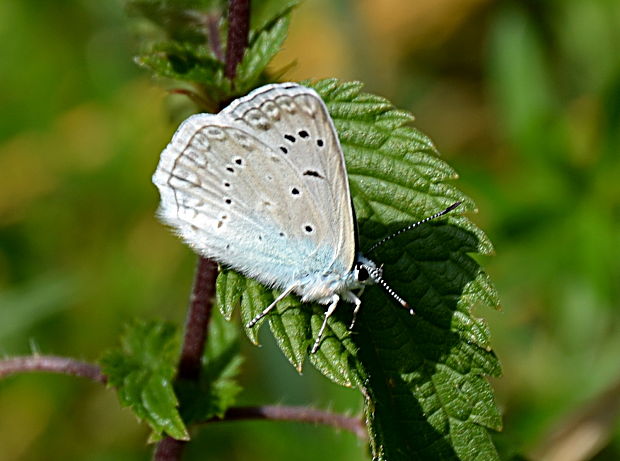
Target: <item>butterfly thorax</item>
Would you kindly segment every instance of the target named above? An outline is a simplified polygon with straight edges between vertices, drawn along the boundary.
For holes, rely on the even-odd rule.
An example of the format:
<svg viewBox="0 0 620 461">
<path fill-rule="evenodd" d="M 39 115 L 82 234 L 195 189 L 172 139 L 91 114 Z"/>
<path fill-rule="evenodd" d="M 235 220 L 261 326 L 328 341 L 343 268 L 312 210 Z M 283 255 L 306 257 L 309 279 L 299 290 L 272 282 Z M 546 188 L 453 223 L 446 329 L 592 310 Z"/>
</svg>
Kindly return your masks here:
<svg viewBox="0 0 620 461">
<path fill-rule="evenodd" d="M 312 273 L 300 278 L 299 287 L 294 291 L 302 297 L 302 302 L 318 302 L 322 304 L 329 304 L 333 299 L 334 294 L 340 295 L 346 300 L 352 299 L 349 294 L 354 290 L 358 290 L 369 284 L 375 283 L 374 273 L 381 275 L 382 269 L 373 262 L 359 255 L 351 270 L 345 272 L 335 271 L 327 271 L 320 273 Z"/>
</svg>

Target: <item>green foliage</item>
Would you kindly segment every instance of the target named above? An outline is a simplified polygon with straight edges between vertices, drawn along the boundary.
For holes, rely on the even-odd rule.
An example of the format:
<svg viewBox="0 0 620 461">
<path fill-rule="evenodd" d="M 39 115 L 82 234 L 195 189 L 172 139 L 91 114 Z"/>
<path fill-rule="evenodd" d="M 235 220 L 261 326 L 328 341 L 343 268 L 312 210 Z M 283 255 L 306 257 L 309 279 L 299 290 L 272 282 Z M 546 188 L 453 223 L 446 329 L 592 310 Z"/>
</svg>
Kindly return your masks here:
<svg viewBox="0 0 620 461">
<path fill-rule="evenodd" d="M 235 379 L 239 372 L 242 360 L 239 354 L 238 327 L 234 324 L 226 320 L 215 312 L 210 322 L 206 349 L 202 359 L 202 366 L 200 379 L 198 382 L 181 380 L 174 384 L 181 403 L 181 413 L 184 423 L 189 424 L 207 420 L 215 416 L 222 417 L 227 408 L 232 405 L 241 389 Z"/>
<path fill-rule="evenodd" d="M 288 30 L 289 14 L 297 1 L 273 1 L 257 2 L 252 8 L 249 45 L 232 81 L 224 77 L 223 51 L 226 47 L 225 38 L 228 25 L 223 19 L 226 13 L 226 2 L 191 0 L 176 2 L 165 0 L 133 0 L 128 3 L 129 10 L 148 19 L 158 27 L 159 36 L 136 58 L 136 62 L 158 76 L 175 81 L 176 85 L 185 86 L 189 84 L 190 88 L 184 88 L 201 110 L 216 111 L 220 103 L 246 93 L 261 81 L 267 81 L 266 66 L 280 49 Z M 215 29 L 208 26 L 209 21 L 215 24 Z"/>
<path fill-rule="evenodd" d="M 371 257 L 385 267 L 384 278 L 415 307 L 417 315 L 412 318 L 375 286 L 365 292 L 358 325 L 353 333 L 347 329 L 352 314 L 344 302 L 328 323 L 327 333 L 318 353 L 309 356 L 312 364 L 335 383 L 359 388 L 364 397 L 373 453 L 377 459 L 396 460 L 425 459 L 498 459 L 486 429 L 500 430 L 501 420 L 485 375 L 499 376 L 499 363 L 490 348 L 488 329 L 483 321 L 472 317 L 470 308 L 479 303 L 495 306 L 499 303 L 494 288 L 486 275 L 468 253 L 488 253 L 493 249 L 485 235 L 466 218 L 453 213 L 443 220 L 425 225 L 391 242 Z M 412 118 L 410 114 L 396 109 L 384 98 L 360 92 L 362 84 L 328 79 L 309 84 L 322 96 L 334 120 L 345 153 L 351 188 L 359 225 L 362 250 L 378 239 L 460 200 L 465 211 L 474 209 L 474 203 L 446 181 L 456 176 L 454 171 L 438 157 L 434 146 L 425 135 L 406 125 Z M 300 306 L 295 297 L 288 297 L 267 319 L 280 348 L 291 363 L 301 371 L 306 353 L 323 320 L 324 306 Z M 218 280 L 218 305 L 229 318 L 233 307 L 240 307 L 243 322 L 252 318 L 274 299 L 275 294 L 230 271 L 222 271 Z M 256 342 L 256 332 L 248 331 L 250 338 Z"/>
<path fill-rule="evenodd" d="M 168 323 L 156 322 L 136 322 L 127 326 L 121 340 L 121 346 L 106 352 L 101 360 L 102 370 L 108 378 L 108 384 L 117 390 L 121 404 L 131 408 L 138 418 L 146 421 L 153 431 L 151 440 L 157 440 L 165 433 L 176 439 L 189 440 L 186 425 L 207 420 L 215 416 L 222 416 L 228 407 L 233 404 L 240 389 L 235 380 L 242 360 L 238 353 L 238 334 L 236 326 L 216 314 L 210 322 L 208 336 L 209 340 L 202 359 L 201 375 L 199 382 L 178 380 L 173 383 L 179 351 L 178 333 L 176 328 Z"/>
<path fill-rule="evenodd" d="M 176 369 L 176 362 L 179 345 L 175 327 L 166 323 L 138 321 L 127 326 L 121 340 L 121 347 L 106 352 L 101 360 L 102 371 L 108 378 L 108 384 L 116 389 L 121 404 L 132 409 L 137 417 L 147 422 L 153 431 L 151 439 L 156 441 L 165 433 L 176 439 L 188 440 L 189 436 L 178 412 L 178 402 L 172 384 Z"/>
</svg>

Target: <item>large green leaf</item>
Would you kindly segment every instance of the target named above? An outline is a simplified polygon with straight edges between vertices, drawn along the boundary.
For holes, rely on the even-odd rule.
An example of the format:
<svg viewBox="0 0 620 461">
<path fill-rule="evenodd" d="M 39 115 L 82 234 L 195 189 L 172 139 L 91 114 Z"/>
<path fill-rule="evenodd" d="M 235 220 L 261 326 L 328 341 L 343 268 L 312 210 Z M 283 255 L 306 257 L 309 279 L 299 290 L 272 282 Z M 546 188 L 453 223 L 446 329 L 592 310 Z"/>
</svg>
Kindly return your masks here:
<svg viewBox="0 0 620 461">
<path fill-rule="evenodd" d="M 487 429 L 501 429 L 501 420 L 485 375 L 500 375 L 499 364 L 490 347 L 488 329 L 483 321 L 472 316 L 471 309 L 475 304 L 498 305 L 498 300 L 491 282 L 469 253 L 491 253 L 492 246 L 482 231 L 460 213 L 474 209 L 473 202 L 447 181 L 456 178 L 455 172 L 440 159 L 432 142 L 424 134 L 406 125 L 413 119 L 409 113 L 395 109 L 386 99 L 360 92 L 362 84 L 328 79 L 311 84 L 323 98 L 334 120 L 345 155 L 352 194 L 358 220 L 362 251 L 380 238 L 440 210 L 457 201 L 464 204 L 444 219 L 426 224 L 387 243 L 368 256 L 384 267 L 384 277 L 415 309 L 416 315 L 412 317 L 377 287 L 366 289 L 357 326 L 350 332 L 351 309 L 344 302 L 330 320 L 325 338 L 318 352 L 309 356 L 313 365 L 329 378 L 342 385 L 358 387 L 363 394 L 373 457 L 392 461 L 419 459 L 498 459 Z M 322 321 L 324 308 L 317 305 L 302 305 L 293 297 L 288 297 L 267 318 L 278 344 L 289 361 L 299 370 Z M 232 308 L 240 306 L 242 319 L 246 321 L 262 310 L 276 294 L 230 271 L 222 271 L 218 279 L 218 305 L 230 317 Z M 249 336 L 256 343 L 256 331 L 249 331 Z"/>
<path fill-rule="evenodd" d="M 176 439 L 188 440 L 189 436 L 178 411 L 179 404 L 174 391 L 172 383 L 176 370 L 176 364 L 179 346 L 175 327 L 167 323 L 159 322 L 135 322 L 127 327 L 121 339 L 121 346 L 105 353 L 101 360 L 102 371 L 108 377 L 108 384 L 116 389 L 121 404 L 131 408 L 139 419 L 146 421 L 153 430 L 151 440 L 157 440 L 165 433 Z"/>
</svg>

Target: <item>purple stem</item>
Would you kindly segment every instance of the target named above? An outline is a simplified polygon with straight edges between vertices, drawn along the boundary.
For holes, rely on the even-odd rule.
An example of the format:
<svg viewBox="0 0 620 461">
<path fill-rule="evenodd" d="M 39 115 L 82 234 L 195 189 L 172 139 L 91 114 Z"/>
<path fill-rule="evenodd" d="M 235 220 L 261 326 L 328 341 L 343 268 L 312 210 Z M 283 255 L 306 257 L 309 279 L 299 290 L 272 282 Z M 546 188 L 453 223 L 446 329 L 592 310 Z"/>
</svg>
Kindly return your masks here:
<svg viewBox="0 0 620 461">
<path fill-rule="evenodd" d="M 222 422 L 240 420 L 267 420 L 292 421 L 328 425 L 337 428 L 349 431 L 362 440 L 366 440 L 368 436 L 368 432 L 360 418 L 352 417 L 307 407 L 269 406 L 262 406 L 260 407 L 231 407 L 225 413 L 223 418 L 219 418 L 215 417 L 203 422 L 206 423 Z"/>
<path fill-rule="evenodd" d="M 367 439 L 367 432 L 362 421 L 358 418 L 306 407 L 270 406 L 263 406 L 259 407 L 231 407 L 225 413 L 223 418 L 214 417 L 202 423 L 219 423 L 228 421 L 247 420 L 268 420 L 291 421 L 326 425 L 349 431 L 362 440 Z M 106 384 L 107 378 L 96 365 L 64 357 L 35 355 L 29 356 L 16 357 L 0 361 L 0 379 L 19 373 L 34 372 L 45 372 L 69 375 L 87 378 L 99 383 Z M 185 443 L 166 436 L 158 445 L 155 452 L 155 459 L 162 461 L 174 461 L 180 459 Z"/>
<path fill-rule="evenodd" d="M 36 355 L 28 356 L 16 357 L 0 361 L 0 379 L 17 373 L 41 371 L 83 377 L 105 384 L 108 380 L 101 372 L 100 368 L 95 365 L 68 358 L 53 356 L 47 356 Z"/>
<path fill-rule="evenodd" d="M 222 49 L 219 32 L 219 16 L 214 14 L 209 14 L 206 19 L 206 25 L 208 40 L 212 50 L 217 59 L 223 62 L 225 58 Z"/>
<path fill-rule="evenodd" d="M 215 293 L 215 284 L 217 276 L 217 264 L 210 260 L 200 257 L 197 266 L 193 289 L 191 295 L 191 300 L 186 322 L 184 341 L 181 355 L 179 360 L 177 378 L 180 379 L 197 381 L 200 377 L 202 356 L 207 337 L 208 329 Z"/>
<path fill-rule="evenodd" d="M 232 80 L 235 76 L 237 66 L 241 61 L 248 44 L 250 13 L 250 0 L 229 0 L 229 11 L 228 18 L 229 24 L 225 64 L 225 73 L 226 77 Z"/>
</svg>

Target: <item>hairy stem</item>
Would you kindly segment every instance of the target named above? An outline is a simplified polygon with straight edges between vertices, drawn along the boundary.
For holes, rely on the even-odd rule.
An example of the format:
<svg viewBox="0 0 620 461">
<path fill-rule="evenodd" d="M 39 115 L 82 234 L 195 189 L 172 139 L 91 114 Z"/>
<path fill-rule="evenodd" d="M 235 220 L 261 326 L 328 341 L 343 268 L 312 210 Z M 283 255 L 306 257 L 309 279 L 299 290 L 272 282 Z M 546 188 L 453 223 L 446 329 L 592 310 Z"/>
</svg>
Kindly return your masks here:
<svg viewBox="0 0 620 461">
<path fill-rule="evenodd" d="M 28 356 L 16 357 L 0 361 L 0 379 L 17 373 L 34 372 L 46 372 L 70 375 L 87 378 L 100 383 L 107 383 L 107 378 L 101 372 L 100 368 L 95 365 L 69 358 L 52 356 L 33 355 L 35 356 Z"/>
<path fill-rule="evenodd" d="M 364 441 L 368 435 L 363 422 L 358 418 L 307 407 L 281 406 L 258 406 L 232 407 L 227 410 L 222 418 L 215 417 L 202 422 L 207 424 L 241 420 L 255 420 L 288 421 L 326 425 L 351 432 Z M 32 372 L 47 372 L 82 377 L 104 384 L 108 381 L 97 365 L 65 357 L 33 355 L 0 360 L 0 379 L 16 374 Z M 179 441 L 166 436 L 156 447 L 154 458 L 159 461 L 174 461 L 180 459 L 186 442 Z"/>
<path fill-rule="evenodd" d="M 229 0 L 229 13 L 228 18 L 229 22 L 228 37 L 226 50 L 225 71 L 226 78 L 232 79 L 235 77 L 237 65 L 239 64 L 248 45 L 250 14 L 250 0 Z"/>
<path fill-rule="evenodd" d="M 217 274 L 217 264 L 205 258 L 200 257 L 198 262 L 185 329 L 184 341 L 178 367 L 177 379 L 196 380 L 200 378 L 202 356 L 207 337 L 208 328 L 215 294 L 215 285 Z"/>
<path fill-rule="evenodd" d="M 269 420 L 292 421 L 326 425 L 345 430 L 351 432 L 359 438 L 365 440 L 368 436 L 367 430 L 360 418 L 343 415 L 307 407 L 269 406 L 262 406 L 258 407 L 231 407 L 225 413 L 223 418 L 215 417 L 203 422 L 207 423 L 222 422 L 240 420 Z"/>
</svg>

